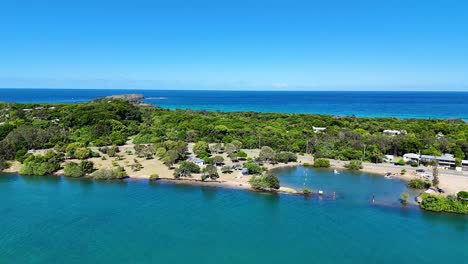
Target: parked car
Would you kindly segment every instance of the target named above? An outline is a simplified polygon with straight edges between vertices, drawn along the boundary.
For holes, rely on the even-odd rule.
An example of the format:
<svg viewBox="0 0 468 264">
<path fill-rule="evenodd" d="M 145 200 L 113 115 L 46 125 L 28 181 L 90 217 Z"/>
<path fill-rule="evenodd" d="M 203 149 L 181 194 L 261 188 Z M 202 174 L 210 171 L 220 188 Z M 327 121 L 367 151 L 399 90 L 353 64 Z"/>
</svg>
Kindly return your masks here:
<svg viewBox="0 0 468 264">
<path fill-rule="evenodd" d="M 420 173 L 424 173 L 426 171 L 423 169 L 417 169 L 416 172 Z"/>
</svg>

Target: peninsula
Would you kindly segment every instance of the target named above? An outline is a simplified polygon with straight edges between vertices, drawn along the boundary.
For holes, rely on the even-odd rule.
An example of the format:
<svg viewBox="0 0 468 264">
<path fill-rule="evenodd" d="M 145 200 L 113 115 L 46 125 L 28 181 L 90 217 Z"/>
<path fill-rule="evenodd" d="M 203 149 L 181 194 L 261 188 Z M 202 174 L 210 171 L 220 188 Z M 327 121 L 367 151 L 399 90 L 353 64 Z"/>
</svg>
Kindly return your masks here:
<svg viewBox="0 0 468 264">
<path fill-rule="evenodd" d="M 468 162 L 464 159 L 468 154 L 468 125 L 462 120 L 375 118 L 344 117 L 323 115 L 240 112 L 231 113 L 187 110 L 167 110 L 142 103 L 143 95 L 131 95 L 112 96 L 76 104 L 32 104 L 0 103 L 0 169 L 6 172 L 17 172 L 24 175 L 64 175 L 70 177 L 91 177 L 97 179 L 119 179 L 127 177 L 141 179 L 174 181 L 195 184 L 221 184 L 232 187 L 306 194 L 309 190 L 294 190 L 280 185 L 278 178 L 270 172 L 274 168 L 298 165 L 360 170 L 422 183 L 425 189 L 431 186 L 433 192 L 422 198 L 442 197 L 447 200 L 468 189 Z M 453 157 L 448 160 L 437 157 Z M 454 201 L 464 205 L 466 201 Z"/>
</svg>

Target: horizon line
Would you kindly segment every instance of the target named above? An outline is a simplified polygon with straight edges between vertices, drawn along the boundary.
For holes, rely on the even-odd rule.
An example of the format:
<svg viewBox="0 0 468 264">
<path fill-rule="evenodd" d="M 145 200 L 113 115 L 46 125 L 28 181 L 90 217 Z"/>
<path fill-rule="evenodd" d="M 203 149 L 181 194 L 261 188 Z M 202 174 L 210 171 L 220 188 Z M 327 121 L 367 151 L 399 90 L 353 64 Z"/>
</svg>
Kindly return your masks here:
<svg viewBox="0 0 468 264">
<path fill-rule="evenodd" d="M 463 90 L 457 89 L 453 90 L 449 89 L 441 90 L 405 89 L 381 89 L 377 90 L 369 89 L 325 89 L 253 89 L 227 88 L 223 89 L 205 88 L 139 88 L 99 88 L 79 87 L 81 88 L 73 87 L 67 87 L 63 88 L 53 87 L 0 87 L 0 89 L 37 90 L 41 89 L 44 90 L 127 90 L 150 91 L 214 91 L 219 92 L 228 91 L 251 92 L 459 92 L 463 93 L 468 92 L 468 90 Z"/>
</svg>

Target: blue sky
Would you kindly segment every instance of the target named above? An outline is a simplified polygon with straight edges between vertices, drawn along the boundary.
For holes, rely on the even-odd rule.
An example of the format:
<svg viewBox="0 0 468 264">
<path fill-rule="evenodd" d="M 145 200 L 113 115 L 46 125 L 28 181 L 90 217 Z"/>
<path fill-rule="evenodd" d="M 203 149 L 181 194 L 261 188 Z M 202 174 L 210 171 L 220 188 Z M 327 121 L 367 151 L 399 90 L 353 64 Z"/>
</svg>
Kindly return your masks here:
<svg viewBox="0 0 468 264">
<path fill-rule="evenodd" d="M 46 1 L 0 0 L 0 87 L 103 88 L 203 89 L 308 90 L 468 90 L 468 1 L 434 0 L 382 0 L 264 1 L 260 0 L 214 1 L 156 1 L 106 1 Z"/>
</svg>

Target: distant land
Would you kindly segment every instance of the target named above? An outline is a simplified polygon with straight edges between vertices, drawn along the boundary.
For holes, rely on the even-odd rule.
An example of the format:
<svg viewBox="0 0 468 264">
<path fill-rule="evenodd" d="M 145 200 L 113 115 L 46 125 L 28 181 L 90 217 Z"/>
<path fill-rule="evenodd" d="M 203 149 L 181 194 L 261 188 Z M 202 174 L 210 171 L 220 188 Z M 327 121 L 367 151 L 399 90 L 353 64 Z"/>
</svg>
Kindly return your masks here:
<svg viewBox="0 0 468 264">
<path fill-rule="evenodd" d="M 110 96 L 116 94 L 140 94 L 145 97 L 144 102 L 165 108 L 177 109 L 213 110 L 226 111 L 244 111 L 267 112 L 327 114 L 343 116 L 378 117 L 421 118 L 459 118 L 468 120 L 468 92 L 437 92 L 409 91 L 405 92 L 371 91 L 225 91 L 203 90 L 161 90 L 129 89 L 28 89 L 2 88 L 0 94 L 0 101 L 14 102 L 61 103 L 69 103 L 89 101 L 94 98 Z"/>
</svg>

